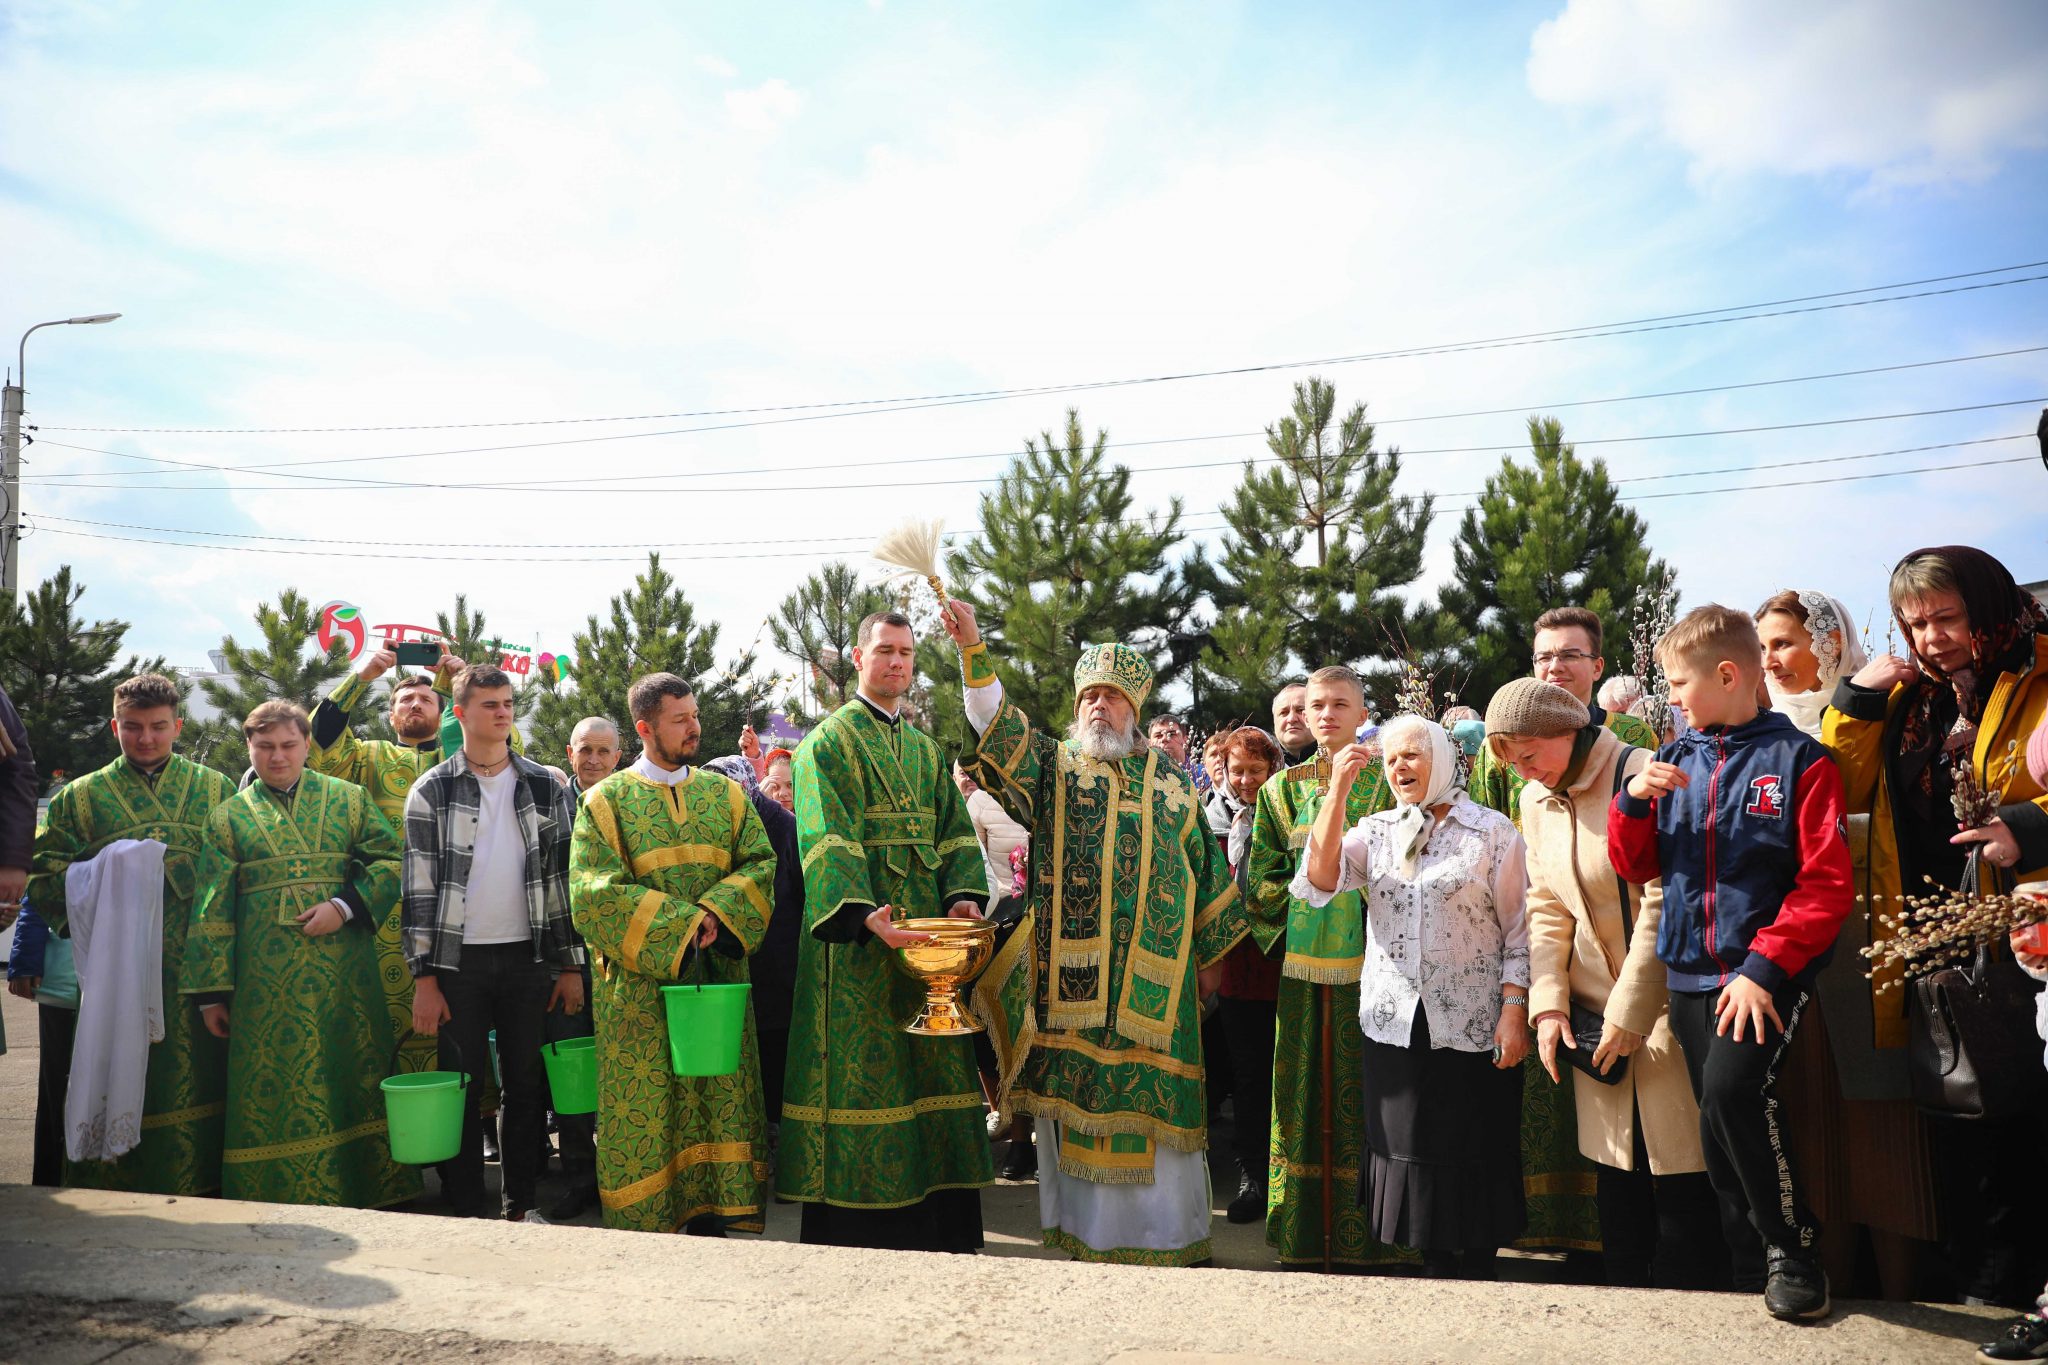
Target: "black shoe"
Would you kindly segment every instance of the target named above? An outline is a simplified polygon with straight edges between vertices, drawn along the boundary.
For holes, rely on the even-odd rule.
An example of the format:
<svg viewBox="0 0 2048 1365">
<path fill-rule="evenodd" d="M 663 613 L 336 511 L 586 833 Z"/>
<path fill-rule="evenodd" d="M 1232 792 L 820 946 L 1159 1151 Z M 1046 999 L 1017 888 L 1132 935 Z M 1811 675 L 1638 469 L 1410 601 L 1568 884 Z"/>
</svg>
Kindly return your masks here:
<svg viewBox="0 0 2048 1365">
<path fill-rule="evenodd" d="M 597 1202 L 595 1185 L 577 1185 L 545 1212 L 549 1222 L 560 1223 L 573 1221 L 588 1212 Z"/>
<path fill-rule="evenodd" d="M 485 1123 L 481 1131 L 482 1160 L 487 1164 L 500 1164 L 500 1156 L 494 1123 Z"/>
<path fill-rule="evenodd" d="M 1038 1160 L 1034 1142 L 1027 1140 L 1014 1140 L 1011 1144 L 1000 1172 L 1000 1178 L 1011 1181 L 1022 1181 L 1035 1179 L 1038 1167 Z"/>
<path fill-rule="evenodd" d="M 2003 1362 L 2048 1360 L 2048 1317 L 2036 1313 L 2025 1315 L 2012 1322 L 2000 1337 L 1979 1347 L 1975 1359 L 1980 1362 Z"/>
<path fill-rule="evenodd" d="M 1774 1318 L 1791 1321 L 1820 1319 L 1831 1311 L 1828 1280 L 1816 1259 L 1773 1246 L 1767 1250 L 1767 1274 L 1764 1297 L 1767 1310 Z"/>
<path fill-rule="evenodd" d="M 1256 1178 L 1248 1166 L 1240 1164 L 1240 1184 L 1236 1194 L 1227 1207 L 1226 1214 L 1228 1222 L 1235 1224 L 1246 1224 L 1264 1219 L 1267 1210 L 1268 1190 L 1265 1181 Z"/>
<path fill-rule="evenodd" d="M 726 1238 L 728 1234 L 724 1217 L 714 1214 L 704 1214 L 689 1219 L 682 1228 L 684 1235 L 717 1238 Z"/>
</svg>

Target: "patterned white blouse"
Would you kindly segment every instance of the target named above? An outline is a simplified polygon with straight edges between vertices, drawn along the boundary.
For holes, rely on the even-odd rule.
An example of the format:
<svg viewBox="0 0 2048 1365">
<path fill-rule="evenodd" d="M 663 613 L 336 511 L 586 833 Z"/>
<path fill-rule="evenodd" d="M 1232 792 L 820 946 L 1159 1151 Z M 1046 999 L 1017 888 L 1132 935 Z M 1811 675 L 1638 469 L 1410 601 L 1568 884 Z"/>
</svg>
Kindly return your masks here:
<svg viewBox="0 0 2048 1365">
<path fill-rule="evenodd" d="M 1504 985 L 1529 986 L 1530 963 L 1525 904 L 1525 846 L 1512 821 L 1457 791 L 1444 817 L 1432 823 L 1412 881 L 1402 875 L 1392 810 L 1365 817 L 1343 835 L 1339 885 L 1334 893 L 1317 890 L 1307 877 L 1307 849 L 1290 887 L 1290 894 L 1319 907 L 1344 891 L 1365 889 L 1366 952 L 1361 982 L 1360 1025 L 1367 1039 L 1400 1047 L 1409 1044 L 1417 1002 L 1425 1006 L 1431 1047 L 1490 1053 Z"/>
</svg>

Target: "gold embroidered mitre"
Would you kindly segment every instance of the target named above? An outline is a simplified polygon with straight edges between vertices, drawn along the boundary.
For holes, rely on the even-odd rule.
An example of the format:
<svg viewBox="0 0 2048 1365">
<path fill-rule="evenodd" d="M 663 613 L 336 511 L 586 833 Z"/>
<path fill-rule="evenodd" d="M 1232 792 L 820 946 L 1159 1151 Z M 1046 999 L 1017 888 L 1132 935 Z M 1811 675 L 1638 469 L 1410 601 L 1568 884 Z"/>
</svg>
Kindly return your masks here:
<svg viewBox="0 0 2048 1365">
<path fill-rule="evenodd" d="M 1129 701 L 1135 713 L 1141 710 L 1154 682 L 1154 670 L 1141 653 L 1126 644 L 1112 643 L 1089 646 L 1082 653 L 1075 668 L 1074 679 L 1076 697 L 1092 686 L 1105 685 L 1117 688 Z"/>
</svg>

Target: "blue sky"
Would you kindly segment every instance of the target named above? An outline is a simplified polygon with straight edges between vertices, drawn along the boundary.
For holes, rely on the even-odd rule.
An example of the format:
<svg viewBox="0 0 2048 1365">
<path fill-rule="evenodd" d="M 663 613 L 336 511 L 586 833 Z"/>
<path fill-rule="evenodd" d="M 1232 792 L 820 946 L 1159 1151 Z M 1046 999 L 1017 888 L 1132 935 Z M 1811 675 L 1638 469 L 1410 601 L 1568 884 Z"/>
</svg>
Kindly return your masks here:
<svg viewBox="0 0 2048 1365">
<path fill-rule="evenodd" d="M 2031 440 L 1782 467 L 1786 464 L 2031 432 L 2040 405 L 1683 440 L 1622 439 L 2006 402 L 2048 394 L 2048 352 L 1858 378 L 1575 409 L 1554 404 L 2048 346 L 2048 283 L 1638 335 L 513 451 L 427 452 L 716 424 L 714 419 L 371 432 L 89 432 L 84 427 L 304 428 L 549 421 L 1054 384 L 1335 356 L 1735 305 L 2048 260 L 2048 8 L 2033 4 L 1580 1 L 1491 6 L 960 6 L 887 3 L 824 6 L 0 4 L 0 325 L 118 309 L 114 326 L 41 331 L 30 344 L 27 581 L 72 563 L 94 612 L 133 620 L 132 646 L 190 664 L 281 586 L 361 604 L 372 620 L 425 619 L 463 590 L 511 637 L 561 649 L 655 545 L 735 648 L 805 573 L 913 513 L 971 527 L 979 491 L 1026 436 L 1060 424 L 1069 401 L 1117 442 L 1226 437 L 1125 449 L 1141 507 L 1179 495 L 1200 535 L 1301 377 L 1323 372 L 1407 451 L 1407 488 L 1463 494 L 1523 442 L 1521 413 L 1553 411 L 1639 495 L 2032 456 Z M 2039 462 L 1638 503 L 1689 598 L 1752 605 L 1781 586 L 1819 586 L 1870 612 L 1891 559 L 1921 543 L 1977 542 L 2028 578 L 2048 577 Z M 520 491 L 361 485 L 364 478 L 419 484 L 527 481 Z M 1449 515 L 1432 542 L 1432 573 L 1449 572 Z M 321 460 L 290 473 L 191 469 Z M 1451 421 L 1401 421 L 1480 407 L 1510 413 Z M 618 480 L 597 494 L 540 480 Z"/>
</svg>

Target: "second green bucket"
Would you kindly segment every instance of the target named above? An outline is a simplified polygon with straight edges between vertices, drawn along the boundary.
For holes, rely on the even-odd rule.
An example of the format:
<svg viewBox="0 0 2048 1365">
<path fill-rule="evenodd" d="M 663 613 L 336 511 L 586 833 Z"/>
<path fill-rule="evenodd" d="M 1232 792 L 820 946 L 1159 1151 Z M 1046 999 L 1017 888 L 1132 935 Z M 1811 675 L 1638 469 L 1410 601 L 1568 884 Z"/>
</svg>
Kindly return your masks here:
<svg viewBox="0 0 2048 1365">
<path fill-rule="evenodd" d="M 597 1107 L 597 1081 L 594 1037 L 578 1037 L 545 1044 L 541 1049 L 554 1113 L 572 1115 L 594 1113 Z"/>
<path fill-rule="evenodd" d="M 660 988 L 666 1010 L 672 1071 L 679 1076 L 710 1076 L 730 1074 L 738 1070 L 750 983 L 668 985 Z"/>
<path fill-rule="evenodd" d="M 393 1161 L 405 1164 L 433 1164 L 452 1159 L 460 1149 L 470 1076 L 465 1072 L 432 1071 L 389 1075 L 380 1082 L 386 1107 L 388 1140 Z M 413 1034 L 408 1030 L 393 1049 L 391 1069 L 396 1072 L 399 1049 Z"/>
</svg>

